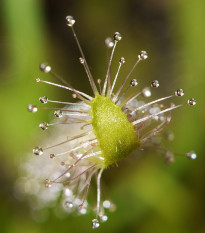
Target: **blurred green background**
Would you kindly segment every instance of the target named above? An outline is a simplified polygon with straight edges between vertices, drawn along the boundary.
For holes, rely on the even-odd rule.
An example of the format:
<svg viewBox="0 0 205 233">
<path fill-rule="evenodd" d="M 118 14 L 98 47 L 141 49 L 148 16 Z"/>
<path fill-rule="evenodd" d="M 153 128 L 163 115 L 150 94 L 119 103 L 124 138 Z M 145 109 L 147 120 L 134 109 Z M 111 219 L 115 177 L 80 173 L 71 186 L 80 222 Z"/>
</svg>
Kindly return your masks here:
<svg viewBox="0 0 205 233">
<path fill-rule="evenodd" d="M 69 81 L 72 85 L 85 92 L 92 94 L 84 72 L 78 61 L 79 53 L 71 32 L 65 23 L 65 15 L 73 15 L 76 20 L 75 28 L 93 74 L 95 78 L 104 78 L 106 72 L 107 56 L 103 40 L 108 36 L 112 36 L 115 31 L 121 32 L 123 37 L 115 54 L 114 68 L 122 55 L 126 58 L 126 63 L 120 76 L 122 78 L 129 70 L 136 59 L 138 52 L 143 49 L 149 52 L 149 59 L 139 65 L 134 74 L 139 82 L 140 87 L 146 86 L 155 79 L 159 80 L 160 86 L 153 95 L 159 97 L 168 95 L 178 88 L 183 88 L 186 95 L 181 101 L 195 96 L 198 104 L 194 107 L 186 107 L 173 112 L 173 119 L 169 127 L 175 134 L 175 140 L 167 145 L 174 151 L 187 152 L 194 149 L 198 155 L 198 159 L 194 162 L 184 158 L 176 158 L 176 163 L 170 165 L 164 164 L 164 158 L 155 153 L 149 154 L 142 153 L 139 157 L 129 159 L 120 163 L 118 168 L 112 168 L 105 172 L 104 181 L 111 197 L 117 205 L 117 210 L 108 215 L 109 220 L 100 227 L 96 232 L 108 232 L 167 233 L 171 232 L 190 233 L 205 233 L 205 184 L 204 180 L 205 172 L 204 140 L 205 116 L 204 93 L 205 79 L 205 26 L 205 0 L 126 0 L 99 1 L 65 0 L 58 1 L 52 0 L 0 0 L 0 76 L 1 80 L 0 91 L 1 106 L 0 177 L 0 232 L 4 233 L 81 232 L 92 232 L 90 224 L 93 214 L 78 217 L 74 216 L 68 216 L 63 219 L 57 218 L 53 210 L 49 210 L 49 217 L 44 221 L 33 221 L 27 201 L 18 201 L 13 191 L 14 183 L 18 176 L 18 160 L 27 154 L 41 135 L 38 128 L 39 123 L 48 119 L 47 112 L 39 112 L 35 115 L 27 113 L 26 106 L 30 103 L 38 103 L 38 98 L 44 95 L 60 100 L 67 101 L 71 99 L 71 94 L 56 88 L 35 83 L 34 79 L 39 76 L 49 80 L 53 79 L 39 72 L 38 66 L 40 62 L 47 61 L 55 71 Z"/>
</svg>

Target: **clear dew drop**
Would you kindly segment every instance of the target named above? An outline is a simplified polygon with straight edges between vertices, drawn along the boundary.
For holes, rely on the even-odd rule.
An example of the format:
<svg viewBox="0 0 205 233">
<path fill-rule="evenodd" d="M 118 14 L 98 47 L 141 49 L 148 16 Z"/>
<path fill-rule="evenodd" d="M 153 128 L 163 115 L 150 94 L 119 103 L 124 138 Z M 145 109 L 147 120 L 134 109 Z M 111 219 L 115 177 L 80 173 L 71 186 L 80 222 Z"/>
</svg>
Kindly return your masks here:
<svg viewBox="0 0 205 233">
<path fill-rule="evenodd" d="M 112 38 L 109 37 L 105 39 L 105 46 L 108 48 L 112 48 L 114 45 Z"/>
<path fill-rule="evenodd" d="M 51 153 L 53 154 L 50 154 L 50 158 L 52 159 L 55 158 L 55 154 Z"/>
<path fill-rule="evenodd" d="M 79 59 L 79 60 L 81 64 L 84 64 L 85 62 L 85 58 L 84 60 L 81 56 Z"/>
<path fill-rule="evenodd" d="M 102 222 L 106 222 L 108 220 L 108 216 L 104 215 L 102 215 L 101 217 L 100 215 L 100 219 Z"/>
<path fill-rule="evenodd" d="M 65 173 L 65 177 L 68 178 L 72 177 L 71 176 L 70 172 L 66 172 L 68 173 Z"/>
<path fill-rule="evenodd" d="M 45 96 L 41 97 L 40 96 L 39 100 L 41 103 L 46 104 L 48 102 L 48 98 Z"/>
<path fill-rule="evenodd" d="M 37 106 L 33 104 L 29 104 L 27 108 L 28 111 L 34 113 L 38 111 L 38 110 Z"/>
<path fill-rule="evenodd" d="M 183 89 L 179 89 L 175 91 L 175 95 L 178 96 L 184 96 L 184 92 Z"/>
<path fill-rule="evenodd" d="M 73 193 L 72 190 L 67 187 L 64 189 L 64 192 L 65 196 L 70 197 L 72 197 Z"/>
<path fill-rule="evenodd" d="M 150 97 L 151 95 L 151 91 L 149 87 L 145 87 L 142 91 L 143 96 L 146 97 Z"/>
<path fill-rule="evenodd" d="M 196 105 L 196 100 L 193 98 L 192 98 L 188 100 L 188 104 L 192 106 L 195 105 Z"/>
<path fill-rule="evenodd" d="M 111 206 L 111 202 L 109 200 L 105 200 L 103 203 L 103 207 L 106 209 L 109 209 Z"/>
<path fill-rule="evenodd" d="M 43 130 L 49 129 L 48 128 L 48 123 L 44 122 L 43 122 L 39 124 L 39 127 Z"/>
<path fill-rule="evenodd" d="M 117 42 L 121 40 L 122 38 L 121 34 L 119 32 L 115 32 L 113 37 L 116 42 L 117 40 Z"/>
<path fill-rule="evenodd" d="M 36 82 L 40 82 L 41 81 L 40 78 L 36 78 L 35 81 Z"/>
<path fill-rule="evenodd" d="M 73 208 L 73 203 L 69 201 L 66 201 L 65 203 L 65 207 L 68 208 Z"/>
<path fill-rule="evenodd" d="M 60 110 L 58 110 L 54 112 L 54 115 L 59 118 L 61 118 L 63 116 L 63 112 Z"/>
<path fill-rule="evenodd" d="M 92 228 L 94 229 L 99 227 L 100 225 L 99 221 L 97 219 L 93 219 L 92 222 Z"/>
<path fill-rule="evenodd" d="M 132 79 L 134 80 L 131 80 L 130 85 L 133 87 L 138 85 L 138 83 L 136 79 Z"/>
<path fill-rule="evenodd" d="M 156 88 L 160 87 L 159 86 L 159 81 L 158 80 L 154 80 L 151 84 L 151 87 Z"/>
<path fill-rule="evenodd" d="M 47 73 L 51 71 L 51 66 L 50 66 L 46 63 L 41 63 L 40 66 L 40 70 L 45 73 Z"/>
<path fill-rule="evenodd" d="M 72 16 L 67 16 L 66 18 L 67 24 L 70 28 L 71 27 L 75 24 L 75 21 L 73 17 Z"/>
<path fill-rule="evenodd" d="M 75 100 L 77 97 L 78 96 L 74 93 L 73 92 L 72 96 Z"/>
<path fill-rule="evenodd" d="M 141 51 L 139 55 L 138 56 L 139 59 L 142 60 L 146 60 L 148 57 L 148 53 L 145 51 Z"/>
<path fill-rule="evenodd" d="M 49 188 L 52 186 L 52 181 L 50 179 L 46 179 L 45 181 L 45 185 L 48 189 Z"/>
<path fill-rule="evenodd" d="M 33 149 L 33 153 L 36 155 L 42 155 L 43 153 L 43 151 L 42 147 L 38 146 Z"/>
<path fill-rule="evenodd" d="M 197 158 L 197 154 L 193 151 L 191 151 L 187 153 L 186 156 L 191 159 L 193 160 Z"/>
<path fill-rule="evenodd" d="M 85 208 L 81 208 L 78 210 L 79 214 L 84 215 L 87 213 L 87 209 Z"/>
</svg>

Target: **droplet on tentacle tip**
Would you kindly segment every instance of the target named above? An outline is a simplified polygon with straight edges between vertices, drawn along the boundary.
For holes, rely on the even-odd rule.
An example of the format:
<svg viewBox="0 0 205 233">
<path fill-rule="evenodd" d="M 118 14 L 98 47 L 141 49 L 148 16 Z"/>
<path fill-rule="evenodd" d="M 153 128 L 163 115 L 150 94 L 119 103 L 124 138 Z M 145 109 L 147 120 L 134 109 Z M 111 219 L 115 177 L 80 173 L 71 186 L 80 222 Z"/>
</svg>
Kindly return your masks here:
<svg viewBox="0 0 205 233">
<path fill-rule="evenodd" d="M 72 96 L 75 100 L 77 97 L 78 96 L 74 93 L 73 92 Z"/>
<path fill-rule="evenodd" d="M 54 112 L 54 115 L 59 118 L 61 118 L 63 116 L 63 112 L 60 110 L 58 110 Z"/>
<path fill-rule="evenodd" d="M 45 73 L 47 73 L 51 71 L 51 66 L 50 66 L 46 63 L 41 63 L 40 66 L 40 70 Z"/>
<path fill-rule="evenodd" d="M 144 97 L 150 97 L 151 95 L 151 91 L 149 87 L 145 87 L 144 89 L 143 87 L 142 93 Z"/>
<path fill-rule="evenodd" d="M 61 166 L 65 166 L 65 162 L 61 161 L 60 164 Z"/>
<path fill-rule="evenodd" d="M 172 152 L 168 151 L 167 150 L 165 158 L 167 163 L 173 163 L 174 161 L 174 157 Z"/>
<path fill-rule="evenodd" d="M 81 57 L 80 56 L 79 60 L 81 64 L 84 64 L 85 63 L 85 59 Z"/>
<path fill-rule="evenodd" d="M 145 51 L 141 51 L 139 55 L 138 56 L 139 59 L 142 60 L 146 60 L 148 57 L 148 53 Z"/>
<path fill-rule="evenodd" d="M 155 80 L 151 83 L 151 87 L 158 88 L 159 86 L 159 81 L 157 80 Z"/>
<path fill-rule="evenodd" d="M 192 98 L 188 100 L 188 104 L 192 106 L 195 105 L 196 105 L 196 100 L 193 98 Z"/>
<path fill-rule="evenodd" d="M 111 206 L 111 202 L 109 200 L 105 200 L 103 203 L 103 207 L 107 209 L 109 209 Z"/>
<path fill-rule="evenodd" d="M 103 206 L 105 209 L 109 209 L 109 211 L 113 211 L 111 212 L 115 211 L 116 207 L 116 205 L 112 202 L 108 200 L 106 200 L 103 202 Z"/>
<path fill-rule="evenodd" d="M 133 87 L 138 85 L 138 83 L 136 79 L 132 79 L 134 80 L 131 80 L 130 85 Z"/>
<path fill-rule="evenodd" d="M 73 208 L 73 203 L 70 201 L 66 201 L 65 203 L 65 207 L 68 208 Z"/>
<path fill-rule="evenodd" d="M 71 174 L 72 173 L 69 172 L 65 173 L 65 177 L 68 178 L 72 177 L 71 176 Z"/>
<path fill-rule="evenodd" d="M 33 104 L 29 104 L 27 108 L 28 111 L 34 113 L 38 111 L 38 110 L 37 106 Z"/>
<path fill-rule="evenodd" d="M 50 154 L 50 158 L 52 159 L 55 158 L 55 154 L 51 153 L 53 154 Z"/>
<path fill-rule="evenodd" d="M 72 27 L 75 23 L 75 21 L 73 17 L 71 16 L 66 16 L 67 25 L 70 27 Z"/>
<path fill-rule="evenodd" d="M 38 146 L 33 149 L 33 153 L 36 155 L 42 155 L 43 153 L 43 151 L 42 147 Z"/>
<path fill-rule="evenodd" d="M 120 64 L 124 64 L 125 62 L 125 58 L 123 57 L 121 57 L 119 61 Z"/>
<path fill-rule="evenodd" d="M 112 48 L 114 45 L 112 38 L 109 37 L 105 39 L 105 46 L 108 48 Z"/>
<path fill-rule="evenodd" d="M 108 220 L 108 216 L 104 215 L 102 215 L 101 217 L 100 215 L 100 219 L 102 222 L 106 222 Z"/>
<path fill-rule="evenodd" d="M 121 40 L 122 38 L 121 34 L 119 32 L 115 32 L 113 37 L 116 42 L 117 40 L 117 42 Z"/>
<path fill-rule="evenodd" d="M 94 229 L 99 227 L 100 225 L 98 220 L 97 219 L 93 219 L 92 222 L 92 228 Z"/>
<path fill-rule="evenodd" d="M 45 181 L 45 185 L 48 189 L 49 188 L 52 186 L 52 181 L 50 179 L 46 179 Z"/>
<path fill-rule="evenodd" d="M 193 160 L 197 158 L 197 154 L 193 151 L 191 151 L 187 153 L 186 156 L 191 159 Z"/>
<path fill-rule="evenodd" d="M 41 103 L 46 104 L 48 102 L 48 98 L 45 96 L 41 97 L 40 96 L 39 100 Z"/>
<path fill-rule="evenodd" d="M 39 126 L 42 130 L 46 130 L 48 127 L 48 123 L 44 122 L 43 122 L 39 124 Z"/>
<path fill-rule="evenodd" d="M 80 213 L 78 214 L 85 215 L 87 213 L 87 209 L 85 208 L 79 208 L 78 212 Z"/>
<path fill-rule="evenodd" d="M 184 94 L 184 93 L 183 89 L 179 89 L 175 91 L 175 95 L 178 96 L 183 96 Z"/>
</svg>

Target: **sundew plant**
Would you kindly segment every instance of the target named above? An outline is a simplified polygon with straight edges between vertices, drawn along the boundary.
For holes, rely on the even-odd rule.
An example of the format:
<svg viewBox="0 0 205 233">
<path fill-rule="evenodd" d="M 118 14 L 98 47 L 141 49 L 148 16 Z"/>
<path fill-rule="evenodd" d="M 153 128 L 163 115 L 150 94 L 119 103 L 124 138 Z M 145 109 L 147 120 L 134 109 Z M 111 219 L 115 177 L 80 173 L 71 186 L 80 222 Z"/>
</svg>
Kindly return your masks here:
<svg viewBox="0 0 205 233">
<path fill-rule="evenodd" d="M 72 87 L 69 83 L 53 72 L 50 65 L 43 63 L 40 66 L 41 72 L 48 73 L 55 77 L 60 83 L 54 83 L 37 78 L 35 82 L 44 83 L 68 90 L 76 101 L 70 102 L 65 102 L 53 100 L 45 96 L 39 98 L 41 104 L 40 108 L 33 104 L 28 105 L 28 111 L 35 112 L 41 109 L 45 109 L 53 111 L 56 119 L 49 123 L 43 122 L 39 126 L 42 130 L 46 130 L 51 127 L 53 132 L 41 144 L 33 149 L 34 156 L 22 165 L 22 169 L 25 172 L 23 185 L 27 185 L 26 192 L 35 197 L 35 201 L 32 201 L 33 207 L 37 209 L 48 206 L 52 203 L 57 202 L 60 196 L 63 210 L 68 213 L 76 211 L 80 214 L 84 214 L 91 209 L 95 212 L 95 216 L 92 222 L 92 228 L 98 228 L 101 222 L 107 221 L 106 209 L 111 210 L 115 208 L 114 202 L 101 198 L 101 179 L 103 171 L 135 152 L 146 148 L 150 148 L 164 154 L 167 161 L 172 163 L 174 154 L 164 147 L 160 141 L 155 140 L 171 121 L 171 114 L 172 110 L 188 105 L 192 106 L 196 104 L 194 97 L 181 104 L 175 105 L 172 101 L 168 107 L 163 104 L 163 100 L 179 98 L 185 95 L 183 89 L 174 90 L 170 95 L 149 101 L 146 100 L 151 98 L 151 88 L 158 88 L 159 84 L 158 80 L 154 80 L 149 86 L 139 90 L 137 86 L 139 81 L 131 78 L 134 70 L 137 65 L 148 58 L 147 51 L 142 51 L 137 55 L 137 59 L 117 90 L 116 85 L 120 71 L 125 62 L 125 58 L 121 57 L 119 60 L 119 65 L 114 76 L 111 75 L 111 66 L 115 50 L 122 37 L 119 32 L 115 32 L 113 38 L 106 38 L 105 45 L 111 50 L 107 69 L 104 82 L 99 79 L 95 81 L 92 75 L 80 44 L 75 32 L 74 27 L 75 21 L 72 16 L 66 16 L 66 23 L 71 29 L 80 52 L 79 62 L 84 68 L 88 78 L 93 94 L 92 96 L 82 92 L 76 88 Z M 97 198 L 95 207 L 87 201 L 90 185 L 92 180 L 96 180 L 97 192 Z M 196 159 L 196 152 L 192 151 L 183 155 L 191 159 Z M 133 89 L 132 94 L 127 95 L 131 88 Z M 45 180 L 45 185 L 40 184 Z M 52 106 L 47 107 L 48 103 Z"/>
</svg>

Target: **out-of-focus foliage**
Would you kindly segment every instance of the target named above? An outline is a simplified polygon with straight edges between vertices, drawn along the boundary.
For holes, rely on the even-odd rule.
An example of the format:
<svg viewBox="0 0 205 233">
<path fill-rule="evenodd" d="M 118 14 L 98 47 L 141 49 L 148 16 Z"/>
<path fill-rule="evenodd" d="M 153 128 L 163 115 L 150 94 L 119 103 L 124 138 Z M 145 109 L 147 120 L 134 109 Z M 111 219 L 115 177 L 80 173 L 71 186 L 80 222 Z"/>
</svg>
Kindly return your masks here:
<svg viewBox="0 0 205 233">
<path fill-rule="evenodd" d="M 169 166 L 163 163 L 163 158 L 155 154 L 146 155 L 142 153 L 141 157 L 129 159 L 120 163 L 118 168 L 112 168 L 105 172 L 104 183 L 111 192 L 111 196 L 117 206 L 117 211 L 109 215 L 109 221 L 101 226 L 96 232 L 118 232 L 159 233 L 163 232 L 198 233 L 205 232 L 204 209 L 205 205 L 204 164 L 204 125 L 205 113 L 204 107 L 205 45 L 204 41 L 205 35 L 205 2 L 201 0 L 197 1 L 185 0 L 180 1 L 140 0 L 87 1 L 23 0 L 2 0 L 0 4 L 0 73 L 1 83 L 0 88 L 1 110 L 0 199 L 0 218 L 1 225 L 0 232 L 6 233 L 77 232 L 91 232 L 90 221 L 94 216 L 88 215 L 79 217 L 71 216 L 61 219 L 55 216 L 55 210 L 47 210 L 43 216 L 33 217 L 26 202 L 19 201 L 15 196 L 13 190 L 13 185 L 18 175 L 17 170 L 18 159 L 25 156 L 39 138 L 38 124 L 48 118 L 47 112 L 39 112 L 34 115 L 27 113 L 26 109 L 27 103 L 38 103 L 38 96 L 49 95 L 54 99 L 69 100 L 71 95 L 56 88 L 36 84 L 33 79 L 40 75 L 45 77 L 38 69 L 39 62 L 48 61 L 56 71 L 71 83 L 83 91 L 90 92 L 84 72 L 80 67 L 78 59 L 79 53 L 75 44 L 70 30 L 65 26 L 65 16 L 69 14 L 74 16 L 76 20 L 76 30 L 95 78 L 104 78 L 106 72 L 107 56 L 103 43 L 106 36 L 110 36 L 116 31 L 121 31 L 123 39 L 116 51 L 114 64 L 116 65 L 119 57 L 124 56 L 126 60 L 126 66 L 120 75 L 122 79 L 134 62 L 140 49 L 149 51 L 150 59 L 139 66 L 135 74 L 141 86 L 148 85 L 153 79 L 159 79 L 162 88 L 157 90 L 155 95 L 159 97 L 169 94 L 178 88 L 183 88 L 187 98 L 196 97 L 197 105 L 193 108 L 185 107 L 173 113 L 173 120 L 168 128 L 175 132 L 175 140 L 168 145 L 175 151 L 187 152 L 194 148 L 199 158 L 195 161 L 190 161 L 185 158 L 176 158 L 176 163 Z M 48 75 L 46 79 L 52 80 Z"/>
</svg>

